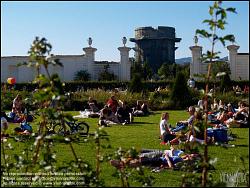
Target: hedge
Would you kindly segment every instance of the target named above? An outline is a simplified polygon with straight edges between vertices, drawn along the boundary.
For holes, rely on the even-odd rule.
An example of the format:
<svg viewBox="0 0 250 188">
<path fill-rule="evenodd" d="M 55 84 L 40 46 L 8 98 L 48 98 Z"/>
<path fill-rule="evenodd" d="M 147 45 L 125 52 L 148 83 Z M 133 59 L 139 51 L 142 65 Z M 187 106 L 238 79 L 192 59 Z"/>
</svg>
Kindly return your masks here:
<svg viewBox="0 0 250 188">
<path fill-rule="evenodd" d="M 64 88 L 65 92 L 73 92 L 78 90 L 82 90 L 85 91 L 89 89 L 97 89 L 99 88 L 105 90 L 112 90 L 115 88 L 121 88 L 124 90 L 128 88 L 129 83 L 128 81 L 124 82 L 112 81 L 89 81 L 85 82 L 79 81 L 73 81 L 71 82 L 65 82 L 65 84 Z M 173 80 L 170 80 L 166 81 L 145 81 L 141 83 L 145 84 L 145 88 L 149 91 L 154 91 L 156 88 L 161 87 L 165 88 L 166 86 L 172 88 L 173 84 Z M 15 87 L 16 90 L 20 90 L 33 91 L 37 86 L 37 84 L 29 83 L 16 83 L 14 87 Z M 249 80 L 245 81 L 232 81 L 232 85 L 239 85 L 243 90 L 245 85 L 249 85 Z M 196 82 L 196 87 L 199 89 L 204 89 L 205 87 L 205 82 L 197 81 Z M 210 82 L 209 84 L 209 88 L 217 87 L 219 86 L 220 82 Z M 7 83 L 2 83 L 2 87 L 5 84 Z"/>
</svg>

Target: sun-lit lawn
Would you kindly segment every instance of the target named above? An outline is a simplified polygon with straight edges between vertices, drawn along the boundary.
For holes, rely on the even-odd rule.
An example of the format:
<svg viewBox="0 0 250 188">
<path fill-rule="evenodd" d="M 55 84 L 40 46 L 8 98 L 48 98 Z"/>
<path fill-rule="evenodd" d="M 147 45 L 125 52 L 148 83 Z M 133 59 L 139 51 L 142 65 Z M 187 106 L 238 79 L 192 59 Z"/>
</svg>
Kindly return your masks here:
<svg viewBox="0 0 250 188">
<path fill-rule="evenodd" d="M 114 125 L 111 127 L 105 127 L 104 130 L 109 134 L 109 142 L 102 142 L 106 145 L 110 144 L 112 148 L 100 150 L 102 154 L 113 154 L 120 147 L 127 149 L 134 147 L 139 150 L 143 148 L 158 149 L 169 149 L 169 146 L 160 145 L 159 134 L 159 124 L 161 113 L 164 111 L 156 111 L 154 114 L 147 117 L 135 117 L 134 123 L 130 125 Z M 217 180 L 220 180 L 220 174 L 230 172 L 234 173 L 243 168 L 240 158 L 242 156 L 245 160 L 246 164 L 245 165 L 248 170 L 249 168 L 249 136 L 249 128 L 236 128 L 231 129 L 232 133 L 237 134 L 239 138 L 229 143 L 235 145 L 235 147 L 226 149 L 220 146 L 209 146 L 209 156 L 213 158 L 217 158 L 217 162 L 215 166 L 216 171 L 212 171 Z M 150 168 L 145 172 L 155 177 L 155 181 L 154 186 L 159 187 L 180 186 L 183 172 L 179 171 L 167 170 L 157 173 L 150 172 Z M 95 142 L 74 142 L 73 146 L 76 152 L 76 155 L 89 162 L 95 168 L 96 157 Z M 54 142 L 53 150 L 56 151 L 57 166 L 63 166 L 67 161 L 74 160 L 74 157 L 68 144 L 57 142 Z M 121 182 L 120 179 L 111 176 L 116 169 L 107 162 L 103 162 L 101 165 L 101 176 L 104 180 L 105 186 L 110 187 L 121 186 Z M 33 141 L 18 142 L 11 138 L 7 141 L 13 144 L 14 151 L 7 151 L 10 156 L 9 160 L 13 160 L 13 154 L 15 153 L 20 155 L 26 146 L 33 144 Z M 170 122 L 173 126 L 179 120 L 187 119 L 188 115 L 186 111 L 168 111 L 170 114 Z M 94 133 L 97 127 L 98 118 L 90 118 L 88 119 L 79 119 L 85 121 L 90 125 L 90 133 Z M 19 124 L 11 124 L 7 133 L 12 134 L 13 129 Z M 37 128 L 37 121 L 31 123 L 35 131 Z M 139 184 L 131 181 L 129 186 L 140 186 Z M 78 115 L 80 112 L 69 112 L 73 115 Z M 15 169 L 14 171 L 21 172 Z"/>
</svg>

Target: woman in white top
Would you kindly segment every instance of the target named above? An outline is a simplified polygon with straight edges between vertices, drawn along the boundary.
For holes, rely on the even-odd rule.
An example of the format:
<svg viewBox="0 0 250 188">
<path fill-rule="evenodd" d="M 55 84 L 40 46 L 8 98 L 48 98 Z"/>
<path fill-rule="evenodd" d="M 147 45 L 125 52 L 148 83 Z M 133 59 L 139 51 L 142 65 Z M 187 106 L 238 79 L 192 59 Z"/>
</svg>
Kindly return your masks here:
<svg viewBox="0 0 250 188">
<path fill-rule="evenodd" d="M 161 138 L 163 142 L 167 142 L 170 141 L 176 137 L 174 134 L 173 135 L 169 128 L 168 122 L 169 118 L 169 114 L 166 112 L 167 113 L 163 113 L 161 118 L 160 125 L 160 130 Z"/>
</svg>

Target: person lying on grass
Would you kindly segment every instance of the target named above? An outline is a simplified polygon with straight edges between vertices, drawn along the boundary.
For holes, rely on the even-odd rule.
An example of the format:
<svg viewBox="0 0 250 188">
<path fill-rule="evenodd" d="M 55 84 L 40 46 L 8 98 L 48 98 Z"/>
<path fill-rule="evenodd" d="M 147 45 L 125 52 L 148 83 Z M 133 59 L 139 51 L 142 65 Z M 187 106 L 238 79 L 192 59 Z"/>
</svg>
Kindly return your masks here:
<svg viewBox="0 0 250 188">
<path fill-rule="evenodd" d="M 120 160 L 110 160 L 110 164 L 115 167 L 119 169 L 127 167 L 128 167 L 149 166 L 154 167 L 166 168 L 173 169 L 175 168 L 177 163 L 182 162 L 189 160 L 192 160 L 200 158 L 200 154 L 184 154 L 183 150 L 178 150 L 171 146 L 170 150 L 164 150 L 164 151 L 148 149 L 146 150 L 142 150 L 140 155 L 136 158 L 127 158 Z"/>
</svg>

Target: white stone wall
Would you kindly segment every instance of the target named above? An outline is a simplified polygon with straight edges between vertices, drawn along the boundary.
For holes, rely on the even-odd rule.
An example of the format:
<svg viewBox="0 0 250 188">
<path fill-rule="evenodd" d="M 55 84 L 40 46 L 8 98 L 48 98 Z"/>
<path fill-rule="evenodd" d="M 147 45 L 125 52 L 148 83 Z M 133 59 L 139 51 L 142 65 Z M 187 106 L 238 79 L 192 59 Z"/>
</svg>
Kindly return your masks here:
<svg viewBox="0 0 250 188">
<path fill-rule="evenodd" d="M 236 59 L 236 71 L 235 69 L 236 80 L 249 80 L 249 55 L 245 55 L 237 54 Z"/>
<path fill-rule="evenodd" d="M 83 69 L 88 70 L 88 65 L 86 61 L 86 57 L 84 56 L 76 55 L 74 56 L 70 55 L 68 56 L 61 56 L 59 57 L 60 61 L 63 65 L 63 67 L 59 67 L 57 66 L 55 71 L 58 70 L 59 70 L 59 75 L 61 79 L 61 80 L 66 81 L 72 81 L 76 72 Z"/>
<path fill-rule="evenodd" d="M 100 73 L 104 71 L 104 66 L 107 64 L 101 63 L 94 63 L 93 68 L 93 73 L 94 77 L 92 79 L 96 81 L 98 80 L 99 76 Z M 110 65 L 109 69 L 108 69 L 110 73 L 114 73 L 119 79 L 119 70 L 120 64 L 116 63 L 111 63 L 113 64 L 108 64 Z"/>
<path fill-rule="evenodd" d="M 49 66 L 49 72 L 52 74 L 57 73 L 62 81 L 72 81 L 76 72 L 83 69 L 88 71 L 91 76 L 91 80 L 98 80 L 99 75 L 104 69 L 104 63 L 100 63 L 96 62 L 94 58 L 96 49 L 91 47 L 83 48 L 84 52 L 85 50 L 85 55 L 59 55 L 52 57 L 59 59 L 63 66 L 64 67 L 56 66 Z M 28 62 L 28 56 L 11 56 L 7 57 L 1 57 L 1 82 L 6 82 L 7 78 L 11 77 L 15 77 L 17 83 L 26 82 L 30 82 L 34 80 L 36 73 L 35 69 L 26 66 L 16 67 L 19 62 Z M 127 57 L 122 56 L 121 59 L 122 62 L 113 62 L 109 64 L 110 66 L 109 71 L 114 73 L 120 81 L 130 80 L 130 72 L 131 62 L 129 62 L 129 53 L 126 53 Z M 41 73 L 46 75 L 46 72 L 43 67 L 40 71 Z M 126 46 L 121 48 L 127 48 Z"/>
<path fill-rule="evenodd" d="M 35 71 L 34 68 L 30 68 L 25 66 L 17 67 L 16 65 L 19 63 L 26 62 L 28 61 L 28 57 L 24 56 L 12 56 L 10 57 L 1 57 L 1 82 L 6 82 L 7 78 L 11 77 L 15 77 L 17 83 L 18 82 L 28 82 L 32 81 L 35 75 Z"/>
<path fill-rule="evenodd" d="M 226 47 L 229 51 L 229 64 L 231 72 L 230 76 L 232 80 L 249 80 L 249 54 L 245 53 L 236 53 L 239 48 L 239 46 L 234 45 L 230 45 Z M 208 64 L 202 63 L 201 64 L 200 58 L 202 53 L 201 49 L 203 49 L 199 46 L 191 46 L 190 48 L 192 55 L 192 61 L 190 64 L 190 77 L 193 77 L 194 74 L 207 74 L 207 70 Z"/>
</svg>

